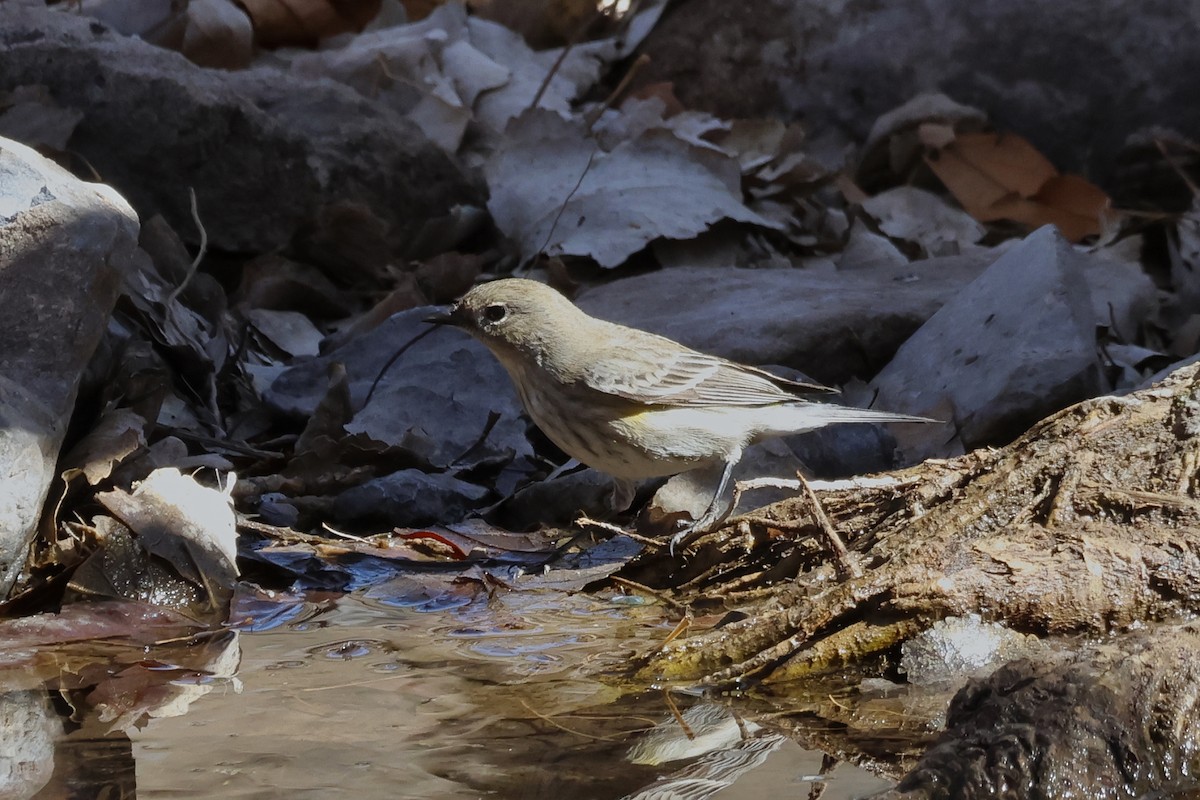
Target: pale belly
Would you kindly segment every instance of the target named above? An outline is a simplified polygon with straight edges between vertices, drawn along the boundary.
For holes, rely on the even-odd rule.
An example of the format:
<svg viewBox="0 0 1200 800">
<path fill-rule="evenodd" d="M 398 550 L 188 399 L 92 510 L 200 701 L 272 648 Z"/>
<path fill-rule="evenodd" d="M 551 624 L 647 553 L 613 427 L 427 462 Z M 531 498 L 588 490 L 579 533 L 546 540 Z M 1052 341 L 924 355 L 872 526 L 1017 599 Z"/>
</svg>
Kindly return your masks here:
<svg viewBox="0 0 1200 800">
<path fill-rule="evenodd" d="M 560 407 L 561 402 L 542 393 L 521 390 L 523 404 L 533 421 L 559 448 L 582 463 L 618 478 L 633 480 L 672 475 L 710 462 L 739 456 L 749 437 L 749 428 L 737 410 L 717 408 L 651 408 L 631 413 L 624 404 L 593 404 L 590 414 Z"/>
</svg>

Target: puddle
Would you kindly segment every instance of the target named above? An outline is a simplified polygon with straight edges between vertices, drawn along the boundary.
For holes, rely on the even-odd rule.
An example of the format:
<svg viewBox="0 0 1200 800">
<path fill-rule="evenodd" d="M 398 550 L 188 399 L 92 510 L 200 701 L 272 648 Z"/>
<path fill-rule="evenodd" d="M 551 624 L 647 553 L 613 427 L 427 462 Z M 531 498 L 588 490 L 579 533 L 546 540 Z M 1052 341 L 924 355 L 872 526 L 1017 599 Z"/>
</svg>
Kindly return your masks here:
<svg viewBox="0 0 1200 800">
<path fill-rule="evenodd" d="M 22 743 L 20 753 L 0 759 L 0 798 L 168 798 L 195 797 L 246 798 L 618 798 L 650 794 L 689 774 L 702 775 L 714 791 L 694 797 L 760 798 L 771 793 L 802 797 L 822 783 L 824 800 L 859 797 L 887 784 L 844 763 L 822 778 L 822 756 L 736 716 L 728 705 L 660 692 L 626 695 L 585 675 L 598 667 L 618 669 L 631 653 L 663 639 L 674 623 L 660 608 L 555 592 L 496 592 L 490 597 L 423 590 L 411 579 L 336 598 L 242 601 L 238 610 L 246 625 L 171 656 L 114 650 L 101 679 L 90 684 L 72 670 L 75 686 L 49 693 L 26 685 L 1 696 L 6 741 Z"/>
</svg>

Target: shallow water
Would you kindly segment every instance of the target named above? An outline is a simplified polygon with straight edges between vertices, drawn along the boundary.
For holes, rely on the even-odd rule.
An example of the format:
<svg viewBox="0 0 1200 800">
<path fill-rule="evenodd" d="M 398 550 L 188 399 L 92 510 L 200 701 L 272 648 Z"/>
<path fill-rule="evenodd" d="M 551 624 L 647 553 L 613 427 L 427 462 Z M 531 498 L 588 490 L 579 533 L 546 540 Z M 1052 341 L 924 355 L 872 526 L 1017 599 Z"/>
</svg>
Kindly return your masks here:
<svg viewBox="0 0 1200 800">
<path fill-rule="evenodd" d="M 171 672 L 167 687 L 138 688 L 140 703 L 111 699 L 84 712 L 80 727 L 66 720 L 61 694 L 46 722 L 55 735 L 52 769 L 32 761 L 20 769 L 37 779 L 0 788 L 0 797 L 283 798 L 351 797 L 424 798 L 622 798 L 690 771 L 703 775 L 713 798 L 758 798 L 773 793 L 804 797 L 819 781 L 825 800 L 860 796 L 887 784 L 844 763 L 822 778 L 820 755 L 737 717 L 735 704 L 655 691 L 627 694 L 587 676 L 598 667 L 618 672 L 630 654 L 663 639 L 675 622 L 662 608 L 579 594 L 540 592 L 429 590 L 413 579 L 399 579 L 339 598 L 243 598 L 236 612 L 243 629 L 205 644 L 204 668 Z M 173 668 L 142 661 L 138 674 Z M 141 728 L 129 725 L 146 707 L 151 715 Z"/>
</svg>

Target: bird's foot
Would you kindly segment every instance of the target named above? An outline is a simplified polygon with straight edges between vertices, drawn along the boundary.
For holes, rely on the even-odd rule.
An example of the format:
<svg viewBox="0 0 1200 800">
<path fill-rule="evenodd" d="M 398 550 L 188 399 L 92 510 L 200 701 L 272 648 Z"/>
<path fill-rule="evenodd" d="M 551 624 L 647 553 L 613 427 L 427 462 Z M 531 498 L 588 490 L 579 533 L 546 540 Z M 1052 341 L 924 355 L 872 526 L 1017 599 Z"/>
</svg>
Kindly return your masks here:
<svg viewBox="0 0 1200 800">
<path fill-rule="evenodd" d="M 718 526 L 723 515 L 718 503 L 714 498 L 714 501 L 698 519 L 690 523 L 685 523 L 677 532 L 673 534 L 669 542 L 669 552 L 673 558 L 676 553 L 676 548 L 682 548 L 700 536 L 713 530 Z"/>
</svg>

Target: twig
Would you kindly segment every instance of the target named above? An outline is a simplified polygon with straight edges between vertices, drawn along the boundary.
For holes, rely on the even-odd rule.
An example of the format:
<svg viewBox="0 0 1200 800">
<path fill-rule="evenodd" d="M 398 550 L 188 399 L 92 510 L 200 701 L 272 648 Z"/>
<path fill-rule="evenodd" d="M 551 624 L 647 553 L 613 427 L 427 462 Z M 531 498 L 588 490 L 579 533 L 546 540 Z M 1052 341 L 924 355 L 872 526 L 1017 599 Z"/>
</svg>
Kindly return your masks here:
<svg viewBox="0 0 1200 800">
<path fill-rule="evenodd" d="M 668 708 L 687 739 L 694 742 L 696 735 L 694 731 L 684 718 L 673 698 L 668 689 L 663 689 L 663 696 Z"/>
<path fill-rule="evenodd" d="M 537 107 L 555 75 L 557 74 L 570 51 L 583 39 L 587 31 L 601 14 L 601 10 L 598 5 L 577 27 L 548 71 L 530 104 L 529 109 L 533 109 Z"/>
<path fill-rule="evenodd" d="M 322 528 L 335 536 L 369 546 L 377 546 L 369 540 L 363 537 L 340 531 L 331 527 L 327 524 L 322 524 Z"/>
<path fill-rule="evenodd" d="M 1157 148 L 1170 167 L 1176 172 L 1178 176 L 1185 184 L 1192 193 L 1194 198 L 1200 197 L 1200 190 L 1183 168 L 1177 161 L 1168 151 L 1165 142 L 1157 138 L 1154 141 Z"/>
<path fill-rule="evenodd" d="M 554 233 L 561 218 L 565 211 L 567 205 L 580 188 L 584 179 L 592 167 L 595 158 L 599 151 L 599 146 L 596 145 L 589 156 L 588 160 L 575 185 L 560 206 L 558 211 L 543 243 L 537 252 L 544 253 L 549 245 Z"/>
<path fill-rule="evenodd" d="M 660 645 L 660 649 L 664 648 L 688 630 L 690 629 L 692 622 L 692 618 L 691 614 L 685 614 L 669 633 Z"/>
<path fill-rule="evenodd" d="M 652 61 L 644 52 L 631 65 L 617 86 L 608 96 L 602 104 L 590 112 L 587 118 L 587 125 L 589 132 L 599 120 L 604 111 L 613 107 L 637 74 Z"/>
<path fill-rule="evenodd" d="M 622 535 L 642 544 L 655 547 L 660 549 L 663 543 L 656 539 L 637 534 L 613 524 L 591 519 L 584 515 L 575 520 L 575 524 L 581 527 L 594 529 L 614 535 Z"/>
<path fill-rule="evenodd" d="M 165 425 L 158 425 L 157 430 L 186 441 L 190 441 L 214 449 L 222 450 L 239 455 L 264 459 L 282 459 L 285 455 L 280 452 L 265 450 L 243 443 L 225 440 L 199 434 L 173 426 Z"/>
<path fill-rule="evenodd" d="M 206 253 L 208 242 L 208 235 L 199 217 L 195 189 L 189 186 L 190 208 L 192 218 L 200 234 L 200 242 L 198 251 L 184 278 L 175 289 L 171 292 L 166 301 L 166 305 L 170 306 L 179 296 L 194 276 L 200 264 Z"/>
<path fill-rule="evenodd" d="M 458 464 L 475 451 L 482 446 L 502 416 L 499 412 L 494 411 L 490 411 L 488 418 L 482 431 L 477 440 L 458 456 L 450 462 L 450 467 Z"/>
<path fill-rule="evenodd" d="M 373 382 L 362 405 L 365 408 L 369 403 L 379 383 L 383 377 L 399 357 L 420 340 L 434 332 L 437 328 L 432 326 L 414 337 L 393 354 L 380 370 Z"/>
<path fill-rule="evenodd" d="M 645 594 L 658 600 L 663 603 L 679 609 L 686 610 L 687 606 L 662 592 L 633 581 L 613 575 L 609 579 L 614 583 L 634 590 L 635 592 Z"/>
<path fill-rule="evenodd" d="M 571 729 L 555 721 L 555 720 L 531 707 L 524 699 L 520 699 L 521 704 L 532 714 L 547 723 L 565 732 L 588 739 L 599 741 L 607 741 L 611 742 L 620 741 L 625 737 L 621 736 L 599 736 L 585 733 Z"/>
</svg>

